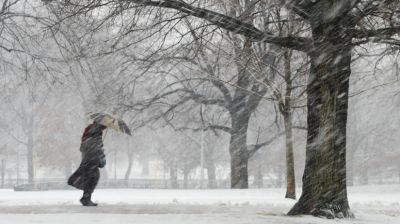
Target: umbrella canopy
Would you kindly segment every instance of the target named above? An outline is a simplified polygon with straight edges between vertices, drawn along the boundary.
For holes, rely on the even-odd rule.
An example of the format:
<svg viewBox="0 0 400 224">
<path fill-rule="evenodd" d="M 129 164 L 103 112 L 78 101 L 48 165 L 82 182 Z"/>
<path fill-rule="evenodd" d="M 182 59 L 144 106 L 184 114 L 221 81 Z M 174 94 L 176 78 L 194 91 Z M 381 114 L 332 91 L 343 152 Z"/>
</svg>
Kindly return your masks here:
<svg viewBox="0 0 400 224">
<path fill-rule="evenodd" d="M 102 113 L 97 113 L 89 112 L 88 114 L 87 112 L 87 117 L 97 123 L 103 125 L 107 127 L 126 134 L 131 135 L 131 131 L 123 120 L 116 118 L 108 114 Z"/>
</svg>

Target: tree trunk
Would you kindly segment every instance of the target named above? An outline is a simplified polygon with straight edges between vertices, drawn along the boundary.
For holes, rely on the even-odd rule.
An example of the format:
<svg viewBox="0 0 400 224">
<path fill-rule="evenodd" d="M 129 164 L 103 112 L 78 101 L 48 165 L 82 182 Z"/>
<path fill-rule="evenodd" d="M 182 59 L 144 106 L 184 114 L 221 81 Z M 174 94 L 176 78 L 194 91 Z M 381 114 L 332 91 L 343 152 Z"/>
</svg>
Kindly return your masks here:
<svg viewBox="0 0 400 224">
<path fill-rule="evenodd" d="M 125 173 L 124 178 L 126 184 L 128 184 L 129 179 L 132 171 L 133 163 L 133 153 L 129 151 L 131 150 L 129 149 L 128 150 L 128 154 L 127 152 L 128 158 L 128 166 Z M 129 145 L 127 146 L 129 147 Z"/>
<path fill-rule="evenodd" d="M 299 200 L 289 212 L 289 215 L 309 214 L 317 216 L 323 216 L 331 218 L 353 217 L 349 207 L 347 196 L 346 177 L 346 131 L 348 104 L 349 78 L 351 73 L 351 37 L 345 36 L 345 32 L 341 32 L 340 29 L 346 30 L 346 28 L 338 27 L 335 22 L 336 27 L 331 24 L 324 24 L 313 29 L 314 49 L 310 56 L 311 60 L 311 69 L 307 89 L 308 98 L 307 99 L 308 115 L 307 117 L 308 129 L 306 152 L 306 163 L 303 178 L 303 191 Z"/>
<path fill-rule="evenodd" d="M 232 116 L 232 131 L 230 141 L 229 149 L 231 160 L 231 188 L 238 189 L 248 189 L 248 163 L 249 155 L 247 147 L 247 129 L 250 115 L 246 115 Z"/>
<path fill-rule="evenodd" d="M 29 143 L 28 142 L 27 149 L 27 160 L 28 178 L 28 183 L 34 183 L 34 169 L 33 152 L 33 147 L 31 143 Z M 27 141 L 29 142 L 29 140 Z"/>
<path fill-rule="evenodd" d="M 285 198 L 297 199 L 296 198 L 296 185 L 295 180 L 294 159 L 293 147 L 292 126 L 292 116 L 291 111 L 289 111 L 285 113 L 284 118 L 285 127 L 286 147 L 286 193 Z"/>
<path fill-rule="evenodd" d="M 286 87 L 285 96 L 281 106 L 281 112 L 284 118 L 285 135 L 286 145 L 286 193 L 285 198 L 296 199 L 296 184 L 295 180 L 294 157 L 293 149 L 292 118 L 292 83 L 291 61 L 292 55 L 292 50 L 286 49 L 284 53 L 284 61 L 285 81 Z M 295 18 L 292 12 L 289 17 L 293 20 Z M 289 33 L 291 33 L 291 26 L 289 26 Z"/>
</svg>

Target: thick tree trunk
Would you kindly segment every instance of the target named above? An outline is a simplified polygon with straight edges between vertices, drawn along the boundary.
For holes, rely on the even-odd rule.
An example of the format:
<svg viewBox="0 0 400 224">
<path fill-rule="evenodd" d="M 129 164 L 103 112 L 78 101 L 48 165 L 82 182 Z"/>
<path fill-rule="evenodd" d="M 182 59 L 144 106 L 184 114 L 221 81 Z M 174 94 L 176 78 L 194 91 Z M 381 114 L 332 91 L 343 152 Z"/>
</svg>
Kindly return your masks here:
<svg viewBox="0 0 400 224">
<path fill-rule="evenodd" d="M 231 160 L 231 188 L 244 189 L 248 188 L 248 163 L 249 155 L 247 147 L 247 129 L 250 115 L 246 115 L 236 116 L 232 116 L 232 131 L 230 141 L 229 149 Z"/>
<path fill-rule="evenodd" d="M 285 128 L 286 144 L 286 193 L 285 198 L 287 198 L 296 199 L 296 186 L 295 179 L 294 158 L 293 147 L 292 126 L 292 116 L 291 112 L 287 112 L 284 117 Z"/>
<path fill-rule="evenodd" d="M 346 132 L 348 101 L 349 79 L 351 72 L 351 38 L 346 38 L 340 30 L 342 28 L 336 27 L 332 28 L 331 24 L 324 24 L 324 26 L 320 26 L 313 30 L 314 44 L 315 49 L 311 55 L 311 70 L 307 89 L 308 97 L 308 115 L 307 119 L 308 127 L 308 131 L 306 151 L 306 163 L 303 178 L 303 191 L 299 200 L 289 212 L 289 215 L 310 214 L 317 216 L 324 216 L 329 218 L 340 217 L 352 217 L 349 206 L 347 197 L 346 176 Z"/>
</svg>

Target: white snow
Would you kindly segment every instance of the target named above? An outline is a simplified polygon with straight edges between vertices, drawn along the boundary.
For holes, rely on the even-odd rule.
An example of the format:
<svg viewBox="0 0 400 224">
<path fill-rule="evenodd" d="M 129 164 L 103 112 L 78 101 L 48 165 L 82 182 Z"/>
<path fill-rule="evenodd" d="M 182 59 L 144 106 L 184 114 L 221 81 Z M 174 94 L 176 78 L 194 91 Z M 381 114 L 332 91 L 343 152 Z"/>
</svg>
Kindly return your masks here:
<svg viewBox="0 0 400 224">
<path fill-rule="evenodd" d="M 211 224 L 256 224 L 260 223 L 317 224 L 343 223 L 348 224 L 400 224 L 400 185 L 381 185 L 377 186 L 358 186 L 349 188 L 349 195 L 350 205 L 357 218 L 353 220 L 330 220 L 308 216 L 294 217 L 288 217 L 284 215 L 296 201 L 284 198 L 284 189 L 214 190 L 182 190 L 130 189 L 97 189 L 93 196 L 93 200 L 99 203 L 99 207 L 82 207 L 78 201 L 81 195 L 81 191 L 75 190 L 28 192 L 15 192 L 11 190 L 0 190 L 0 224 L 42 223 L 47 224 L 94 223 L 98 224 L 113 223 L 121 224 L 128 223 L 152 224 L 157 223 L 190 224 L 194 223 Z"/>
</svg>

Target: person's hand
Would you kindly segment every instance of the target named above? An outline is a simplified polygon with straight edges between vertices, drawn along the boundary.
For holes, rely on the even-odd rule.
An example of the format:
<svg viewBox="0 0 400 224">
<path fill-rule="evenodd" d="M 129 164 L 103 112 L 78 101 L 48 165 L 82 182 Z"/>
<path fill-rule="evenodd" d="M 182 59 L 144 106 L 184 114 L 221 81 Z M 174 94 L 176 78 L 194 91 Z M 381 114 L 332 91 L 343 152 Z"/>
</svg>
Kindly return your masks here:
<svg viewBox="0 0 400 224">
<path fill-rule="evenodd" d="M 102 150 L 100 154 L 99 152 L 99 163 L 98 167 L 101 168 L 103 168 L 106 164 L 106 159 L 105 155 L 103 151 Z"/>
</svg>

